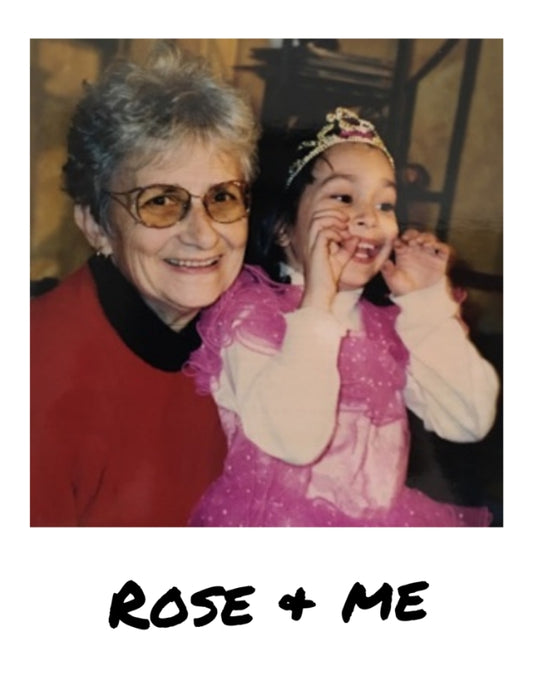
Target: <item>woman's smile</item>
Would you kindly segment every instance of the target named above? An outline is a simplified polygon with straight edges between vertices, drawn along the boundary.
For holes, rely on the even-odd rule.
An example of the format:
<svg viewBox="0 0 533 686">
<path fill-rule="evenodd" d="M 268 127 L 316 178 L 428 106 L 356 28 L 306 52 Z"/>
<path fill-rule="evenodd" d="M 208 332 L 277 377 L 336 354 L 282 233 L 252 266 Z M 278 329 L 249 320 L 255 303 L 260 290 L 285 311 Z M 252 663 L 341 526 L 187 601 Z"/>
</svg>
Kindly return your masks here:
<svg viewBox="0 0 533 686">
<path fill-rule="evenodd" d="M 165 262 L 171 266 L 187 272 L 188 271 L 196 272 L 200 270 L 210 270 L 217 267 L 223 256 L 219 255 L 211 258 L 195 259 L 165 258 Z"/>
</svg>

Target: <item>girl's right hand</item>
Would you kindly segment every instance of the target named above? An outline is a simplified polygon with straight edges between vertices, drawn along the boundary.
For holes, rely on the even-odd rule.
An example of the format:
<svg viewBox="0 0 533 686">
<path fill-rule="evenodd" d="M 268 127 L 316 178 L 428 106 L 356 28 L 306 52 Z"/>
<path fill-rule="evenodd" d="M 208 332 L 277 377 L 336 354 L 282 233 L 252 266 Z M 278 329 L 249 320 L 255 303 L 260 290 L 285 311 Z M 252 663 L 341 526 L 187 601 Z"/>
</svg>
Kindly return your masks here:
<svg viewBox="0 0 533 686">
<path fill-rule="evenodd" d="M 305 288 L 301 306 L 310 306 L 330 311 L 332 302 L 338 290 L 338 283 L 343 270 L 357 248 L 359 241 L 355 240 L 355 245 L 351 245 L 350 252 L 342 250 L 342 244 L 350 238 L 348 225 L 349 217 L 341 211 L 328 209 L 317 211 L 312 215 L 308 235 L 308 241 L 304 261 Z"/>
</svg>

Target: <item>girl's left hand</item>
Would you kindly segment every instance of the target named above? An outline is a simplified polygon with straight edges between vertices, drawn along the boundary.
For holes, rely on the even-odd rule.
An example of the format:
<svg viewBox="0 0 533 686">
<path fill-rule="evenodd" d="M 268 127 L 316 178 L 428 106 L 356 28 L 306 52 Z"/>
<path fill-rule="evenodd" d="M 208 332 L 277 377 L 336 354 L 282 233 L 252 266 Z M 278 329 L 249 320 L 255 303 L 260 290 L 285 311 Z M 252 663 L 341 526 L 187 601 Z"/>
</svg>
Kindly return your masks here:
<svg viewBox="0 0 533 686">
<path fill-rule="evenodd" d="M 446 274 L 451 254 L 451 247 L 437 239 L 432 233 L 422 233 L 414 229 L 408 229 L 403 235 L 396 240 L 393 247 L 396 261 L 388 260 L 382 268 L 382 274 L 393 296 L 404 295 L 413 291 L 431 286 L 437 282 Z"/>
</svg>

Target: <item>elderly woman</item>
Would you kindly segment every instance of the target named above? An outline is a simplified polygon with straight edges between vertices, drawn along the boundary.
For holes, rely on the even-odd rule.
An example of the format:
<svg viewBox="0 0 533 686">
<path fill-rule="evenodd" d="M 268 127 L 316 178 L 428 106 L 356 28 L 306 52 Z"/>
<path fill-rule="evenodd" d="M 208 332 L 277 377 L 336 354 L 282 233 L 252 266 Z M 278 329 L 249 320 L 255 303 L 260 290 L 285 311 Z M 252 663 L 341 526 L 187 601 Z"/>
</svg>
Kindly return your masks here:
<svg viewBox="0 0 533 686">
<path fill-rule="evenodd" d="M 94 87 L 89 86 L 74 115 L 68 139 L 68 159 L 64 167 L 65 188 L 74 201 L 74 220 L 96 252 L 89 262 L 53 290 L 32 301 L 31 342 L 31 521 L 33 526 L 184 526 L 191 509 L 208 484 L 219 474 L 226 447 L 212 399 L 196 395 L 192 380 L 181 372 L 184 364 L 200 342 L 196 329 L 197 316 L 232 284 L 241 267 L 246 243 L 249 205 L 248 187 L 253 171 L 257 131 L 251 111 L 240 95 L 214 78 L 201 63 L 183 58 L 168 48 L 152 56 L 144 68 L 125 62 L 115 64 Z"/>
</svg>

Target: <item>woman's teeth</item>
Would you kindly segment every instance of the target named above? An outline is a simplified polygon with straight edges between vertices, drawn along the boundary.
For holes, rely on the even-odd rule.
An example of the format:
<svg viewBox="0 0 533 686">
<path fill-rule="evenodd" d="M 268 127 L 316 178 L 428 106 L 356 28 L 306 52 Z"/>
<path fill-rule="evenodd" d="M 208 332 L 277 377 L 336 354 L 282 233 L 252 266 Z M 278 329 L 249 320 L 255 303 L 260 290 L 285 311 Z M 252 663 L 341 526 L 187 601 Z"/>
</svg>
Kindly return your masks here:
<svg viewBox="0 0 533 686">
<path fill-rule="evenodd" d="M 202 260 L 195 260 L 177 259 L 169 258 L 165 260 L 165 261 L 173 266 L 191 268 L 204 268 L 216 264 L 220 258 L 218 256 L 213 258 Z"/>
</svg>

